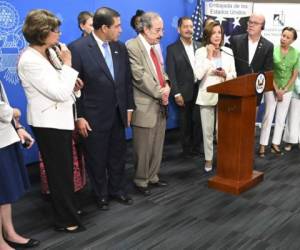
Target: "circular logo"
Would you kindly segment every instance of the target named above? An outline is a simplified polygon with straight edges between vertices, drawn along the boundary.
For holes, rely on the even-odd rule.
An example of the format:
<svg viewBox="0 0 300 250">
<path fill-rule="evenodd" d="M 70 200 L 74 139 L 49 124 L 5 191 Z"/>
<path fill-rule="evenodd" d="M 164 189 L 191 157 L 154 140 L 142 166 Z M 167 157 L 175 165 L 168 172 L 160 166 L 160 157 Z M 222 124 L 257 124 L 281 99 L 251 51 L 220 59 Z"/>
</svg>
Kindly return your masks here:
<svg viewBox="0 0 300 250">
<path fill-rule="evenodd" d="M 17 11 L 14 6 L 9 3 L 4 1 L 0 1 L 0 33 L 5 33 L 12 32 L 17 25 L 18 27 L 19 21 L 19 16 Z"/>
<path fill-rule="evenodd" d="M 260 94 L 264 91 L 265 87 L 266 80 L 265 77 L 264 73 L 259 73 L 256 79 L 256 91 L 259 95 Z"/>
</svg>

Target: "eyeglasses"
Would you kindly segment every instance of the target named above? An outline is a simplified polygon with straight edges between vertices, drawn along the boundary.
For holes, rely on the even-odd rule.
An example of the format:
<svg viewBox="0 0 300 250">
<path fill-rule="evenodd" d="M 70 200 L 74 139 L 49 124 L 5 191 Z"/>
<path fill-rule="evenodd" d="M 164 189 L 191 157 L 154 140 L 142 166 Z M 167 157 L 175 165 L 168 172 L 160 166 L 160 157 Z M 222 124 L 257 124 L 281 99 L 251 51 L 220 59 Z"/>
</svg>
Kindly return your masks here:
<svg viewBox="0 0 300 250">
<path fill-rule="evenodd" d="M 263 23 L 252 21 L 249 20 L 247 23 L 249 25 L 253 25 L 257 26 L 258 25 L 262 25 Z"/>
<path fill-rule="evenodd" d="M 155 29 L 151 28 L 150 31 L 154 34 L 158 34 L 162 33 L 163 34 L 164 33 L 164 29 L 158 28 L 159 29 Z"/>
</svg>

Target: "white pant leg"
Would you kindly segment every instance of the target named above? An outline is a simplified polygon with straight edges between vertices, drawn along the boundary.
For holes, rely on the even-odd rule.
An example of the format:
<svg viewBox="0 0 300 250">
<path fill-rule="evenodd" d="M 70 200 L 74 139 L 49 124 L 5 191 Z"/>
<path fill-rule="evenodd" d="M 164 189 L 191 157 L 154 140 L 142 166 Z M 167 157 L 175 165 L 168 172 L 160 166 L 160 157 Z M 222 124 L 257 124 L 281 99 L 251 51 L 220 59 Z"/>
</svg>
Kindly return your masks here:
<svg viewBox="0 0 300 250">
<path fill-rule="evenodd" d="M 213 136 L 214 128 L 215 110 L 214 112 L 215 107 L 213 106 L 200 106 L 200 113 L 202 126 L 203 136 L 204 152 L 206 161 L 211 161 L 213 158 Z"/>
<path fill-rule="evenodd" d="M 277 103 L 276 113 L 275 118 L 275 126 L 274 130 L 272 143 L 276 145 L 280 145 L 284 128 L 287 115 L 291 100 L 292 94 L 292 92 L 291 91 L 284 94 L 283 99 L 282 101 Z"/>
<path fill-rule="evenodd" d="M 275 95 L 273 91 L 269 91 L 264 93 L 265 109 L 265 111 L 261 126 L 260 143 L 262 145 L 268 145 L 269 139 L 272 123 L 274 116 L 277 103 L 276 98 L 275 100 Z"/>
<path fill-rule="evenodd" d="M 288 143 L 296 144 L 300 142 L 300 99 L 294 98 L 291 99 L 290 107 L 288 113 L 286 125 L 284 133 L 283 140 L 284 141 Z"/>
</svg>

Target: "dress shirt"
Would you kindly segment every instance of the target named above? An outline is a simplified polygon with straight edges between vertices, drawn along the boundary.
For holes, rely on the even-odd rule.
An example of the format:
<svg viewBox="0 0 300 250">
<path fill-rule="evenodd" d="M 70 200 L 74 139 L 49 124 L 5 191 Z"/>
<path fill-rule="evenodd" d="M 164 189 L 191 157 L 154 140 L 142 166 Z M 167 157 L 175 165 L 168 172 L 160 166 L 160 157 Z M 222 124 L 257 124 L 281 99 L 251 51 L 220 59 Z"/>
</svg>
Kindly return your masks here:
<svg viewBox="0 0 300 250">
<path fill-rule="evenodd" d="M 143 35 L 140 34 L 138 35 L 141 40 L 143 45 L 145 46 L 146 50 L 151 62 L 153 67 L 156 73 L 156 69 L 153 61 L 151 57 L 150 50 L 153 46 L 154 50 L 155 48 L 154 46 L 149 44 L 143 36 Z"/>
<path fill-rule="evenodd" d="M 248 61 L 249 65 L 250 65 L 252 61 L 256 50 L 258 45 L 259 39 L 255 42 L 252 42 L 249 38 L 248 41 Z"/>
<path fill-rule="evenodd" d="M 105 52 L 103 46 L 104 41 L 102 41 L 97 35 L 96 36 L 94 32 L 92 32 L 93 37 L 94 37 L 99 48 L 104 58 L 105 58 Z M 108 49 L 111 54 L 111 52 L 110 45 L 109 47 L 108 45 Z M 135 110 L 131 109 L 126 110 L 132 112 Z M 149 56 L 150 54 L 150 48 L 149 50 Z M 79 116 L 78 118 L 80 118 Z"/>
</svg>

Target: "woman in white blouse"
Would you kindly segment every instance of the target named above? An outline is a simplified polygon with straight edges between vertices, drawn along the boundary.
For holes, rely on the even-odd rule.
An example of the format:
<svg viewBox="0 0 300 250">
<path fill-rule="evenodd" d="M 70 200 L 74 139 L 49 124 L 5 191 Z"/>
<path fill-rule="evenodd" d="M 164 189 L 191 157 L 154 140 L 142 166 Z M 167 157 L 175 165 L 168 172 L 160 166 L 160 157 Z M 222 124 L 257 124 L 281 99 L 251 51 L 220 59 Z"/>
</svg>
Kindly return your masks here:
<svg viewBox="0 0 300 250">
<path fill-rule="evenodd" d="M 27 248 L 39 245 L 39 241 L 37 240 L 26 238 L 18 234 L 15 230 L 12 219 L 12 208 L 11 204 L 15 202 L 26 192 L 29 187 L 29 182 L 27 170 L 24 164 L 23 157 L 20 146 L 20 142 L 24 144 L 27 148 L 30 148 L 34 142 L 33 138 L 28 134 L 24 128 L 19 122 L 19 118 L 21 114 L 19 110 L 10 106 L 4 89 L 0 80 L 0 249 Z"/>
<path fill-rule="evenodd" d="M 27 99 L 27 120 L 32 129 L 45 165 L 54 213 L 55 226 L 55 230 L 72 233 L 84 230 L 81 224 L 77 211 L 76 202 L 74 193 L 72 147 L 72 130 L 74 129 L 73 106 L 74 100 L 72 95 L 77 80 L 78 72 L 71 68 L 71 53 L 63 43 L 60 49 L 56 47 L 57 57 L 54 52 L 49 57 L 50 48 L 59 43 L 60 33 L 59 27 L 61 23 L 59 19 L 50 12 L 46 10 L 33 10 L 27 16 L 23 28 L 23 34 L 29 45 L 21 55 L 18 65 L 18 73 L 25 91 Z"/>
<path fill-rule="evenodd" d="M 196 104 L 200 105 L 200 113 L 202 125 L 205 160 L 205 171 L 208 172 L 212 170 L 213 148 L 213 135 L 215 120 L 215 107 L 218 101 L 218 94 L 207 92 L 207 87 L 236 77 L 236 71 L 231 49 L 222 46 L 224 39 L 224 32 L 222 27 L 219 23 L 214 21 L 206 25 L 203 34 L 203 47 L 202 47 L 196 51 L 195 60 L 195 74 L 197 79 L 201 80 L 197 97 Z"/>
</svg>

